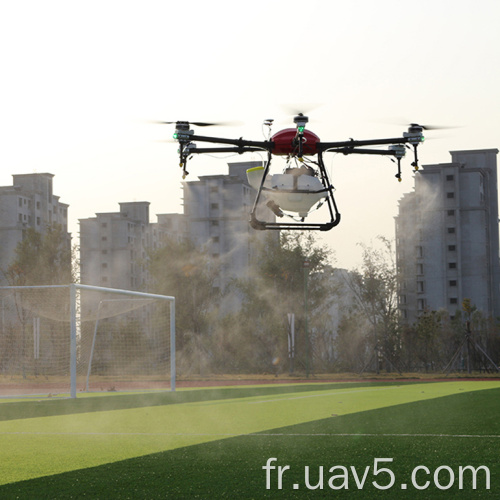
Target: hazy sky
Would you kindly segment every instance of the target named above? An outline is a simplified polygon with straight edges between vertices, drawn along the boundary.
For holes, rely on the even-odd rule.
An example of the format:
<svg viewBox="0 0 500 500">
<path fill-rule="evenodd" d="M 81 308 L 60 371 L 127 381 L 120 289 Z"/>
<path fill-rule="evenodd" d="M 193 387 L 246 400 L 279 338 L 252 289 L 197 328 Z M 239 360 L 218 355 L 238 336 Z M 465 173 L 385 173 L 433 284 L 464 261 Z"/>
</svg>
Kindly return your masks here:
<svg viewBox="0 0 500 500">
<path fill-rule="evenodd" d="M 319 104 L 310 114 L 309 128 L 326 141 L 400 136 L 408 122 L 461 127 L 429 134 L 420 152 L 421 164 L 450 162 L 450 150 L 500 147 L 500 2 L 493 0 L 421 0 L 417 2 L 357 0 L 341 1 L 330 0 L 176 1 L 82 1 L 1 1 L 0 6 L 0 185 L 12 185 L 12 174 L 40 172 L 55 173 L 54 192 L 70 205 L 70 230 L 77 235 L 79 218 L 91 217 L 97 212 L 117 211 L 119 201 L 151 201 L 151 214 L 181 211 L 181 178 L 175 144 L 159 142 L 172 136 L 173 127 L 148 124 L 146 120 L 240 120 L 244 126 L 209 130 L 215 135 L 262 140 L 261 124 L 265 118 L 274 118 L 280 126 L 288 126 L 290 117 L 283 106 L 305 107 L 310 103 Z M 359 260 L 358 242 L 368 243 L 379 234 L 393 238 L 398 199 L 413 188 L 410 156 L 405 160 L 404 183 L 395 180 L 395 165 L 385 157 L 328 156 L 342 223 L 323 237 L 336 254 L 338 266 L 353 267 Z M 250 155 L 215 160 L 197 156 L 190 165 L 191 177 L 226 172 L 226 162 L 260 158 Z"/>
</svg>

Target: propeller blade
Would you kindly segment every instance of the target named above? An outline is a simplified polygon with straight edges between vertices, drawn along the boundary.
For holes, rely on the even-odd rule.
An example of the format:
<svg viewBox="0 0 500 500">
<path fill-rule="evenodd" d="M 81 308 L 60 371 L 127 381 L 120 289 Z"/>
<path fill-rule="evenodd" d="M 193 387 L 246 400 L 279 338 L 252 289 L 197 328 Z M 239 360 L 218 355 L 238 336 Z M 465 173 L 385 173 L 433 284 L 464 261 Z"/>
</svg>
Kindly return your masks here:
<svg viewBox="0 0 500 500">
<path fill-rule="evenodd" d="M 408 124 L 405 124 L 410 127 L 415 126 L 420 127 L 425 130 L 443 130 L 448 129 L 459 128 L 459 126 L 455 126 L 437 125 L 424 125 L 417 123 L 412 123 Z"/>
<path fill-rule="evenodd" d="M 299 115 L 307 115 L 313 111 L 322 105 L 318 103 L 303 103 L 299 105 L 285 105 L 287 104 L 281 106 L 286 113 L 294 116 Z"/>
<path fill-rule="evenodd" d="M 175 124 L 176 122 L 163 121 L 155 120 L 148 120 L 147 123 L 156 124 Z"/>
<path fill-rule="evenodd" d="M 202 127 L 213 126 L 237 126 L 241 125 L 241 122 L 231 121 L 221 122 L 223 121 L 217 122 L 196 122 L 192 121 L 190 122 L 186 121 L 184 122 L 180 121 L 182 123 L 187 123 L 191 125 Z M 158 121 L 154 120 L 149 123 L 160 124 L 166 124 L 168 125 L 177 124 L 179 121 Z"/>
</svg>

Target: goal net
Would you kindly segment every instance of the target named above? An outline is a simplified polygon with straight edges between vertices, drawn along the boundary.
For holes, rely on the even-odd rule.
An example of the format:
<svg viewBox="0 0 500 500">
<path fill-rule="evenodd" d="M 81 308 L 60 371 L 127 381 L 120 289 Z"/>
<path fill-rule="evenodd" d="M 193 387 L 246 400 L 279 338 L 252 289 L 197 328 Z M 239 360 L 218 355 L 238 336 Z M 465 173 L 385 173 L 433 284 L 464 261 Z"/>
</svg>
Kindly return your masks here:
<svg viewBox="0 0 500 500">
<path fill-rule="evenodd" d="M 0 287 L 0 396 L 10 396 L 36 394 L 77 396 L 78 393 L 89 391 L 175 390 L 175 301 L 173 297 L 153 294 L 83 285 L 62 285 L 29 287 Z"/>
</svg>

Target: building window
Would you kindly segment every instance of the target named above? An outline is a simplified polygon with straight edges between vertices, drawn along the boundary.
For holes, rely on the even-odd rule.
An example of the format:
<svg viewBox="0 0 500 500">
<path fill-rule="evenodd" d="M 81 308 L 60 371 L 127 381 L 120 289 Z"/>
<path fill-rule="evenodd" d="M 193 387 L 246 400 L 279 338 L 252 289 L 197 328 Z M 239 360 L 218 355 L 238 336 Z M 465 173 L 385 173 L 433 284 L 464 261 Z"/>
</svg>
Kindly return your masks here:
<svg viewBox="0 0 500 500">
<path fill-rule="evenodd" d="M 457 281 L 455 280 L 450 280 L 449 282 L 449 286 L 452 287 L 456 287 L 457 285 Z"/>
<path fill-rule="evenodd" d="M 453 181 L 454 179 L 454 175 L 447 175 L 446 178 L 447 181 Z"/>
<path fill-rule="evenodd" d="M 417 304 L 417 305 L 419 311 L 423 311 L 425 308 L 425 299 L 418 299 Z"/>
<path fill-rule="evenodd" d="M 423 269 L 423 264 L 419 263 L 421 264 L 417 264 L 417 273 L 418 275 L 422 275 L 424 274 Z"/>
<path fill-rule="evenodd" d="M 456 269 L 457 267 L 457 266 L 456 262 L 451 262 L 448 264 L 448 268 L 451 269 Z"/>
<path fill-rule="evenodd" d="M 217 203 L 211 203 L 211 209 L 215 210 L 219 209 L 219 204 Z"/>
<path fill-rule="evenodd" d="M 454 192 L 448 192 L 447 194 L 447 198 L 449 199 L 453 199 L 455 194 Z"/>
<path fill-rule="evenodd" d="M 455 210 L 448 210 L 447 213 L 448 216 L 454 216 L 455 214 Z"/>
<path fill-rule="evenodd" d="M 212 226 L 219 226 L 219 221 L 217 220 L 212 220 L 211 223 Z"/>
<path fill-rule="evenodd" d="M 450 304 L 456 304 L 458 303 L 458 299 L 456 298 L 450 298 Z"/>
<path fill-rule="evenodd" d="M 423 293 L 424 291 L 424 282 L 422 281 L 417 281 L 417 292 L 419 293 Z"/>
<path fill-rule="evenodd" d="M 423 256 L 423 247 L 421 246 L 417 246 L 416 249 L 416 254 L 417 258 L 422 258 Z"/>
<path fill-rule="evenodd" d="M 22 198 L 19 198 L 19 207 L 22 207 Z"/>
<path fill-rule="evenodd" d="M 454 252 L 455 250 L 456 252 L 456 245 L 448 245 L 448 251 Z"/>
<path fill-rule="evenodd" d="M 453 227 L 449 227 L 447 230 L 448 234 L 455 234 L 455 228 Z"/>
</svg>

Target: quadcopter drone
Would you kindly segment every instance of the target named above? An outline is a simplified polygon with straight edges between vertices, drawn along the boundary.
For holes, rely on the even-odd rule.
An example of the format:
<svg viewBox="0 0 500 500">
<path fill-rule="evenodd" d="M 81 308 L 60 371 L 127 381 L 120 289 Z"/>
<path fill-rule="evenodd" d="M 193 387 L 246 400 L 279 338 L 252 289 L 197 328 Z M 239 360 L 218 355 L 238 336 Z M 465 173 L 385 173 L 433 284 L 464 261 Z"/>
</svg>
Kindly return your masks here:
<svg viewBox="0 0 500 500">
<path fill-rule="evenodd" d="M 397 171 L 396 178 L 401 182 L 401 161 L 408 149 L 413 148 L 414 160 L 411 165 L 418 171 L 418 161 L 417 148 L 424 141 L 423 130 L 433 128 L 413 123 L 401 137 L 370 140 L 352 140 L 337 142 L 322 142 L 316 134 L 306 129 L 309 118 L 300 112 L 294 118 L 295 127 L 282 130 L 271 136 L 271 127 L 274 120 L 265 120 L 263 125 L 269 128 L 268 139 L 264 141 L 252 141 L 241 138 L 233 139 L 197 135 L 190 129 L 191 125 L 202 127 L 218 124 L 214 123 L 181 121 L 160 123 L 175 124 L 174 138 L 179 144 L 180 166 L 183 172 L 183 178 L 188 174 L 186 167 L 188 159 L 197 154 L 218 153 L 228 153 L 267 152 L 267 159 L 262 166 L 247 169 L 248 184 L 258 191 L 250 214 L 250 224 L 254 229 L 265 230 L 291 230 L 295 229 L 328 231 L 339 224 L 341 217 L 334 198 L 334 190 L 327 173 L 323 159 L 325 153 L 385 155 L 394 157 L 397 163 Z M 330 220 L 324 223 L 306 222 L 307 215 L 326 203 L 328 208 Z M 276 221 L 270 222 L 257 219 L 257 208 L 262 201 L 275 216 Z M 273 156 L 286 157 L 286 166 L 281 174 L 269 174 Z M 387 146 L 387 149 L 366 149 L 371 146 Z M 208 147 L 198 147 L 198 143 L 209 143 L 215 145 Z"/>
</svg>

